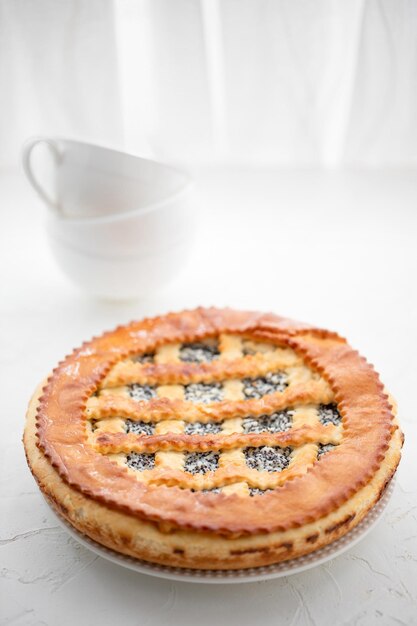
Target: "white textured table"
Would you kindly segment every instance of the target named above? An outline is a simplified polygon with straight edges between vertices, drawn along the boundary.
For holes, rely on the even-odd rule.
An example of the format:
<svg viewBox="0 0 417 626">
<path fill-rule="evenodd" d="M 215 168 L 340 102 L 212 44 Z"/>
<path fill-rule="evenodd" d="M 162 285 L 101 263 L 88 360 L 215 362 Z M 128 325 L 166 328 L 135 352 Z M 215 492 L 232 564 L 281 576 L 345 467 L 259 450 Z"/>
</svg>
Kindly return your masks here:
<svg viewBox="0 0 417 626">
<path fill-rule="evenodd" d="M 200 195 L 200 229 L 192 261 L 177 282 L 162 294 L 129 305 L 94 301 L 80 294 L 62 278 L 49 255 L 42 229 L 42 207 L 17 173 L 0 177 L 2 254 L 1 341 L 2 420 L 1 437 L 1 624 L 91 625 L 210 625 L 223 623 L 249 625 L 417 624 L 417 453 L 415 349 L 417 345 L 416 320 L 417 172 L 400 172 L 328 174 L 309 172 L 205 172 L 198 175 Z M 270 310 L 339 331 L 374 363 L 397 401 L 406 440 L 396 490 L 381 523 L 363 541 L 342 556 L 314 570 L 275 581 L 232 586 L 173 583 L 123 570 L 80 547 L 54 522 L 26 466 L 21 441 L 25 408 L 34 387 L 59 359 L 86 338 L 133 318 L 199 305 L 213 304 Z"/>
</svg>

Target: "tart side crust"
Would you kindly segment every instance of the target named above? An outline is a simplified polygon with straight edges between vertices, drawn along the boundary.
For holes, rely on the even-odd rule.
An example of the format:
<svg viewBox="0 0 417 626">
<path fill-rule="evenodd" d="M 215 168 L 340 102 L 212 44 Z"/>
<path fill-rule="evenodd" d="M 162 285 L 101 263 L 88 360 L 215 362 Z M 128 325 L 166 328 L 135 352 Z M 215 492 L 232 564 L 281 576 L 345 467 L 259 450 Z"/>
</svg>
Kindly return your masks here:
<svg viewBox="0 0 417 626">
<path fill-rule="evenodd" d="M 338 539 L 359 523 L 380 498 L 398 465 L 403 437 L 399 428 L 395 430 L 387 448 L 384 459 L 370 481 L 336 510 L 321 518 L 302 527 L 265 534 L 255 534 L 233 538 L 212 533 L 181 530 L 161 524 L 146 521 L 125 513 L 113 510 L 78 491 L 65 482 L 36 443 L 36 414 L 42 390 L 42 385 L 34 395 L 29 406 L 24 436 L 24 445 L 29 466 L 43 494 L 56 511 L 82 533 L 101 544 L 118 552 L 141 559 L 165 565 L 198 569 L 237 569 L 262 566 L 299 557 L 318 549 Z"/>
<path fill-rule="evenodd" d="M 198 309 L 133 323 L 88 342 L 63 361 L 54 371 L 37 403 L 37 432 L 40 450 L 65 483 L 81 494 L 121 514 L 126 513 L 138 521 L 157 522 L 171 528 L 215 533 L 233 539 L 247 535 L 258 536 L 262 533 L 281 533 L 321 521 L 347 504 L 381 471 L 387 481 L 395 469 L 387 465 L 388 451 L 396 442 L 398 465 L 401 436 L 398 432 L 389 401 L 373 368 L 336 334 L 317 329 L 268 314 L 211 309 Z M 174 487 L 148 487 L 141 483 L 124 468 L 106 458 L 90 447 L 85 428 L 85 406 L 88 399 L 116 362 L 135 351 L 145 351 L 162 343 L 194 340 L 224 332 L 245 333 L 266 338 L 275 343 L 288 345 L 304 357 L 306 364 L 320 372 L 333 389 L 345 424 L 343 445 L 309 468 L 305 474 L 288 481 L 279 489 L 257 499 L 256 503 L 236 495 L 194 493 Z M 347 525 L 357 523 L 357 513 Z M 372 430 L 366 425 L 372 422 Z"/>
</svg>

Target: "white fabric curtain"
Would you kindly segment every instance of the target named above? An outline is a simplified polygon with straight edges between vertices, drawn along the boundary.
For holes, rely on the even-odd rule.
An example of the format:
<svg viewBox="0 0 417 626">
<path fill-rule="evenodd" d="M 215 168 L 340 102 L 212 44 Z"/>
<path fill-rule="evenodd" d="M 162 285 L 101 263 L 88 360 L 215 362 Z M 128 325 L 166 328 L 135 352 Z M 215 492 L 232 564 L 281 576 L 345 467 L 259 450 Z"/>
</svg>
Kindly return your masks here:
<svg viewBox="0 0 417 626">
<path fill-rule="evenodd" d="M 15 161 L 23 137 L 41 133 L 65 135 L 115 146 L 143 155 L 185 164 L 240 163 L 259 166 L 293 165 L 416 166 L 417 158 L 417 2 L 409 0 L 175 0 L 0 0 L 0 70 L 1 136 L 0 155 L 3 166 Z"/>
<path fill-rule="evenodd" d="M 67 136 L 105 144 L 120 143 L 122 136 L 121 109 L 115 30 L 114 7 L 112 0 L 0 0 L 0 166 L 14 166 L 18 159 L 22 142 L 29 136 L 44 134 Z"/>
</svg>

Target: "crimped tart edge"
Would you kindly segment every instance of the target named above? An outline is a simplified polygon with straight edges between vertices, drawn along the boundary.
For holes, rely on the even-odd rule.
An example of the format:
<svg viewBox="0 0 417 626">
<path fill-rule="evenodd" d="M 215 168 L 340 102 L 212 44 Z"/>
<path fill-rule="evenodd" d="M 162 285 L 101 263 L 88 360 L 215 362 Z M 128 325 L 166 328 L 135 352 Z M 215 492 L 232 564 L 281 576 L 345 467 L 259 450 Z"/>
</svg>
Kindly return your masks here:
<svg viewBox="0 0 417 626">
<path fill-rule="evenodd" d="M 111 507 L 151 521 L 165 522 L 172 526 L 210 531 L 233 536 L 243 533 L 256 534 L 302 526 L 327 515 L 349 499 L 369 481 L 381 465 L 396 428 L 390 407 L 376 373 L 362 358 L 334 333 L 313 328 L 270 315 L 211 309 L 199 309 L 176 314 L 171 314 L 121 327 L 85 344 L 62 362 L 49 378 L 38 405 L 38 434 L 41 448 L 63 479 L 81 492 Z M 309 471 L 300 479 L 296 479 L 280 490 L 281 501 L 277 502 L 276 494 L 266 494 L 259 505 L 242 518 L 242 503 L 238 497 L 228 497 L 226 507 L 225 496 L 205 496 L 205 502 L 209 502 L 208 498 L 216 498 L 216 509 L 210 504 L 214 519 L 207 520 L 207 509 L 198 519 L 194 514 L 196 494 L 173 493 L 171 503 L 164 497 L 164 507 L 159 507 L 158 502 L 147 494 L 140 493 L 142 486 L 115 464 L 96 455 L 85 459 L 90 463 L 101 463 L 100 469 L 108 473 L 108 478 L 127 488 L 135 488 L 137 493 L 129 492 L 130 500 L 126 497 L 122 501 L 110 491 L 91 484 L 91 476 L 81 467 L 72 462 L 69 443 L 77 443 L 77 451 L 87 452 L 84 439 L 65 440 L 68 423 L 67 416 L 55 415 L 53 420 L 49 419 L 48 412 L 54 404 L 54 394 L 62 393 L 58 383 L 82 358 L 91 359 L 92 375 L 83 388 L 76 389 L 80 396 L 70 394 L 71 415 L 80 427 L 85 399 L 90 391 L 106 375 L 112 365 L 129 350 L 123 343 L 134 340 L 138 349 L 146 347 L 146 340 L 150 335 L 155 343 L 206 336 L 214 332 L 246 332 L 252 335 L 283 342 L 303 354 L 307 363 L 320 371 L 335 389 L 337 400 L 343 411 L 349 403 L 349 389 L 363 377 L 365 382 L 364 393 L 370 392 L 378 418 L 372 432 L 374 448 L 372 458 L 367 459 L 358 445 L 356 450 L 357 474 L 354 481 L 349 484 L 342 480 L 346 465 L 346 454 L 335 467 L 334 457 L 327 469 L 328 459 L 314 466 L 315 472 Z M 323 505 L 314 507 L 309 503 L 297 501 L 297 482 L 308 480 L 311 484 L 311 492 L 313 498 L 322 492 L 323 486 L 333 477 L 338 479 L 338 487 Z M 347 394 L 340 394 L 340 373 L 348 379 Z M 336 353 L 326 363 L 324 344 Z M 356 427 L 369 438 L 356 416 Z M 355 423 L 348 423 L 348 429 L 355 437 Z M 284 491 L 287 502 L 280 508 Z M 70 428 L 71 437 L 77 435 L 76 429 Z M 217 512 L 220 508 L 227 510 L 223 516 Z M 56 440 L 64 443 L 57 451 Z M 317 472 L 323 474 L 318 481 Z"/>
</svg>

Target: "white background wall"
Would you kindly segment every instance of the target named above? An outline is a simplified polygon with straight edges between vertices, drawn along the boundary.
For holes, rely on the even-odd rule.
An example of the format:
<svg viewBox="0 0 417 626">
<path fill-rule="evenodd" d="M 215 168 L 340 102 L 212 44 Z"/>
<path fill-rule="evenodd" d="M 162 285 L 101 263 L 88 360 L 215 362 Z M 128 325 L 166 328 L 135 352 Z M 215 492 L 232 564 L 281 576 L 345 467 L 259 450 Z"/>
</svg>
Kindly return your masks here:
<svg viewBox="0 0 417 626">
<path fill-rule="evenodd" d="M 410 0 L 206 0 L 61 0 L 0 0 L 0 163 L 7 166 L 16 163 L 21 142 L 29 135 L 41 133 L 67 135 L 122 147 L 137 153 L 184 163 L 243 163 L 251 165 L 327 165 L 417 165 L 417 3 Z"/>
</svg>

